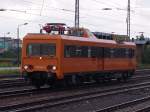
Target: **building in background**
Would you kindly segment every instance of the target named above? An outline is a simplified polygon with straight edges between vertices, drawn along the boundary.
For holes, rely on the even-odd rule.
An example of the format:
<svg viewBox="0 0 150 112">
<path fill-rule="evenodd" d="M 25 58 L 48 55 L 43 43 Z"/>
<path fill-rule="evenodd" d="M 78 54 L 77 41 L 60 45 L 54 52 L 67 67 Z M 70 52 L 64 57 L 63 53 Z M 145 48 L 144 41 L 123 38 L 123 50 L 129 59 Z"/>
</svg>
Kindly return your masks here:
<svg viewBox="0 0 150 112">
<path fill-rule="evenodd" d="M 12 48 L 14 49 L 18 48 L 18 40 L 19 42 L 19 46 L 21 49 L 22 45 L 22 40 L 18 39 L 20 40 L 16 39 L 12 39 Z"/>
<path fill-rule="evenodd" d="M 14 39 L 11 37 L 0 37 L 0 54 L 4 52 L 5 51 L 9 50 L 10 49 L 17 49 L 18 47 L 18 39 Z M 22 40 L 19 39 L 19 47 L 22 47 Z"/>
<path fill-rule="evenodd" d="M 110 40 L 114 40 L 118 42 L 125 41 L 130 41 L 130 38 L 126 35 L 122 35 L 111 33 L 97 32 L 93 32 L 94 35 L 99 39 L 105 39 Z"/>
</svg>

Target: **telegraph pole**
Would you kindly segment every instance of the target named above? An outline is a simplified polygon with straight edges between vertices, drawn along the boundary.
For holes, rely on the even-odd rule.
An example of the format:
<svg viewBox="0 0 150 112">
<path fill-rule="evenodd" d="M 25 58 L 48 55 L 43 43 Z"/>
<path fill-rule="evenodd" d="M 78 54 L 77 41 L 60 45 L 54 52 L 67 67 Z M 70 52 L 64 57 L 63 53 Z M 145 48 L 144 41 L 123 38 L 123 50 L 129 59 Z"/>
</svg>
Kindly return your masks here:
<svg viewBox="0 0 150 112">
<path fill-rule="evenodd" d="M 76 0 L 75 3 L 75 28 L 79 28 L 79 0 Z"/>
<path fill-rule="evenodd" d="M 131 19 L 130 16 L 131 9 L 130 4 L 130 0 L 128 0 L 128 4 L 127 13 L 127 37 L 128 35 L 130 39 L 130 25 L 131 27 L 130 22 Z"/>
</svg>

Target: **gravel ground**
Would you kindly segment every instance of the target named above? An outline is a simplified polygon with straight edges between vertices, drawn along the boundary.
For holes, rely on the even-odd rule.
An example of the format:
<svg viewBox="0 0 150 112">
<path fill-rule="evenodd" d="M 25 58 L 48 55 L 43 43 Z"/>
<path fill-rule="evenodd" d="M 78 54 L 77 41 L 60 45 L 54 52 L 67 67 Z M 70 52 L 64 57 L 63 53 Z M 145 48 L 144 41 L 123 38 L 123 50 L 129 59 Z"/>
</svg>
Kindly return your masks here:
<svg viewBox="0 0 150 112">
<path fill-rule="evenodd" d="M 132 106 L 122 109 L 117 110 L 114 112 L 133 112 L 137 110 L 138 109 L 143 109 L 141 108 L 149 107 L 150 103 L 150 101 L 147 101 L 133 106 Z"/>
<path fill-rule="evenodd" d="M 59 90 L 55 92 L 56 91 L 51 91 L 51 89 L 45 92 L 45 93 L 38 94 L 32 95 L 34 94 L 30 94 L 23 96 L 18 96 L 11 98 L 0 99 L 0 106 L 8 105 L 11 104 L 23 102 L 34 101 L 35 99 L 39 99 L 40 98 L 44 99 L 48 97 L 49 98 L 54 98 L 64 96 L 64 94 L 67 95 L 71 95 L 78 94 L 82 92 L 83 93 L 88 92 L 92 92 L 98 90 L 102 90 L 111 88 L 117 86 L 116 83 L 114 86 L 108 85 L 106 85 L 102 87 L 103 86 L 97 87 L 87 87 L 83 89 L 83 88 L 81 89 L 77 88 L 73 89 L 69 90 L 71 89 L 65 90 Z M 15 89 L 13 88 L 12 88 L 13 90 Z M 10 90 L 9 88 L 8 90 Z M 123 84 L 122 85 L 123 87 Z"/>
<path fill-rule="evenodd" d="M 81 93 L 92 92 L 98 90 L 108 90 L 110 87 L 110 89 L 114 87 L 118 87 L 118 84 L 119 83 L 113 82 L 110 84 L 111 83 L 100 85 L 101 86 L 97 85 L 94 85 L 90 87 L 83 86 L 86 88 L 82 89 L 84 88 L 75 88 L 70 90 L 70 89 L 64 91 L 60 90 L 59 90 L 55 92 L 56 91 L 51 91 L 51 89 L 45 92 L 46 93 L 34 94 L 30 94 L 23 96 L 16 96 L 12 98 L 11 97 L 3 99 L 0 99 L 0 103 L 1 101 L 0 106 L 1 106 L 17 103 L 32 101 L 36 100 L 34 99 L 44 98 L 44 99 L 48 97 L 51 98 L 56 98 L 56 96 L 59 97 L 64 96 L 64 94 L 67 95 L 72 95 Z M 32 88 L 31 86 L 28 86 L 24 87 L 18 87 L 12 88 L 0 89 L 0 93 L 2 90 L 2 92 L 7 91 L 11 91 L 12 89 L 12 91 L 17 89 L 18 90 L 25 88 Z M 120 83 L 120 86 L 119 87 L 122 87 L 127 85 L 124 83 Z M 134 82 L 130 82 L 129 80 L 128 84 L 132 83 Z"/>
<path fill-rule="evenodd" d="M 63 105 L 59 106 L 46 109 L 42 109 L 35 112 L 51 112 L 49 111 L 54 112 L 93 112 L 95 110 L 104 108 L 110 106 L 122 103 L 123 102 L 125 102 L 133 100 L 144 97 L 149 96 L 150 92 L 150 88 L 146 88 L 148 89 L 144 89 L 135 91 L 127 92 L 128 93 L 121 94 L 110 96 L 105 97 L 101 98 L 92 99 L 84 101 L 73 103 L 65 105 Z"/>
<path fill-rule="evenodd" d="M 17 90 L 21 89 L 26 88 L 29 86 L 27 85 L 23 86 L 15 87 L 16 86 L 12 87 L 14 86 L 7 88 L 0 88 L 0 92 L 9 91 L 9 90 L 13 90 L 17 89 Z M 117 82 L 115 81 L 113 82 L 110 84 L 111 83 L 105 84 L 101 84 L 100 87 L 103 88 L 107 88 L 109 86 L 116 86 L 117 84 L 117 87 L 119 83 L 120 86 L 122 85 L 126 85 L 126 83 L 120 83 Z M 136 84 L 144 82 L 148 81 L 146 80 L 148 79 L 139 80 L 141 79 L 137 80 L 137 82 L 135 79 L 134 83 L 132 80 L 129 80 L 127 83 L 130 84 Z M 32 88 L 34 88 L 33 86 Z M 86 87 L 85 86 L 85 88 L 86 88 Z"/>
<path fill-rule="evenodd" d="M 1 89 L 0 87 L 0 94 L 2 92 L 13 91 L 20 90 L 18 91 L 25 89 L 33 89 L 33 87 L 32 86 L 24 85 L 26 86 L 13 87 L 5 88 Z M 1 100 L 1 99 L 0 98 L 0 100 Z"/>
<path fill-rule="evenodd" d="M 107 89 L 108 91 L 109 87 L 111 89 L 113 87 L 118 87 L 118 84 L 119 83 L 114 82 L 114 84 L 112 81 L 112 84 L 106 84 L 99 86 L 95 87 L 95 85 L 90 87 L 86 87 L 86 85 L 84 89 L 82 88 L 80 89 L 78 88 L 70 90 L 70 89 L 63 91 L 62 90 L 54 92 L 50 90 L 44 93 L 38 94 L 30 94 L 23 96 L 17 96 L 12 98 L 8 97 L 10 98 L 0 99 L 0 102 L 1 100 L 0 106 L 2 106 L 10 104 L 18 103 L 22 102 L 35 101 L 33 100 L 45 97 L 53 98 L 57 97 L 55 96 L 60 97 L 65 95 L 63 94 L 68 95 L 78 94 L 82 92 L 82 93 L 85 92 L 92 92 L 98 90 L 102 90 Z M 4 90 L 6 91 L 10 91 L 11 89 L 13 90 L 17 89 L 18 91 L 18 87 L 16 88 L 9 88 Z M 125 86 L 125 85 L 123 82 L 119 87 L 121 86 Z M 3 88 L 2 90 L 0 90 L 1 92 L 3 89 L 3 93 L 4 92 Z M 131 83 L 133 82 L 129 82 L 129 84 Z M 20 87 L 19 89 L 21 89 Z"/>
<path fill-rule="evenodd" d="M 76 112 L 80 112 L 82 110 L 83 112 L 86 111 L 92 111 L 93 109 L 105 107 L 107 103 L 114 104 L 111 102 L 115 100 L 115 104 L 121 100 L 126 99 L 128 100 L 132 98 L 141 97 L 145 95 L 148 95 L 146 94 L 150 92 L 148 90 L 148 92 L 146 91 L 143 95 L 143 91 L 142 90 L 142 94 L 140 90 L 140 92 L 135 92 L 139 94 L 136 95 L 131 93 L 129 95 L 129 93 L 124 95 L 116 96 L 111 97 L 113 98 L 106 97 L 108 98 L 94 99 L 90 100 L 81 102 L 77 104 L 78 103 L 73 104 L 65 105 L 60 106 L 60 107 L 43 110 L 41 111 L 49 111 L 51 110 L 53 112 L 71 112 L 69 111 Z M 43 98 L 48 98 L 46 97 L 53 98 L 60 97 L 64 95 L 64 94 L 67 95 L 77 94 L 81 92 L 92 92 L 92 91 L 108 89 L 114 87 L 118 87 L 118 83 L 114 82 L 111 83 L 102 85 L 101 85 L 98 87 L 85 87 L 85 89 L 77 89 L 61 91 L 62 90 L 55 92 L 51 92 L 51 90 L 50 89 L 48 93 L 37 94 L 35 95 L 31 94 L 24 96 L 14 97 L 12 98 L 0 99 L 0 106 L 10 105 L 10 104 L 26 102 L 33 101 L 36 99 Z M 2 90 L 3 92 L 6 91 L 15 90 L 15 88 L 7 88 L 3 89 L 0 89 L 0 93 Z M 129 84 L 136 84 L 141 82 L 143 81 L 135 81 L 133 82 L 131 81 L 126 82 Z M 127 85 L 128 84 L 122 83 L 121 84 L 120 82 L 119 87 Z M 17 90 L 22 88 L 23 89 L 25 87 L 17 87 L 16 86 Z M 112 99 L 115 98 L 117 99 Z"/>
</svg>

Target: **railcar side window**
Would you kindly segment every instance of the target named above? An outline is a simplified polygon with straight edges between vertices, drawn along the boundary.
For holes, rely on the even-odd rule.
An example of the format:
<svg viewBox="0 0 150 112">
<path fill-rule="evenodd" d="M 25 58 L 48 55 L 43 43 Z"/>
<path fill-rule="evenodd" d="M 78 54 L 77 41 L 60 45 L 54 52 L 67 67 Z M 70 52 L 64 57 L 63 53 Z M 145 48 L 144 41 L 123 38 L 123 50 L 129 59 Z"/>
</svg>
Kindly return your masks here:
<svg viewBox="0 0 150 112">
<path fill-rule="evenodd" d="M 98 56 L 98 48 L 96 47 L 91 47 L 91 57 L 93 57 L 93 58 Z"/>
<path fill-rule="evenodd" d="M 108 58 L 133 58 L 134 56 L 134 51 L 133 49 L 117 48 L 107 48 L 95 47 L 81 46 L 77 46 L 67 45 L 69 46 L 65 46 L 64 52 L 64 56 L 67 57 L 84 57 L 95 58 L 99 58 L 103 57 Z"/>
<path fill-rule="evenodd" d="M 84 46 L 80 46 L 70 45 L 66 45 L 64 49 L 64 57 L 82 57 L 86 58 L 84 57 L 89 58 L 87 57 L 92 58 L 102 58 L 100 57 L 109 58 L 133 58 L 135 54 L 134 55 L 134 51 L 133 49 L 119 48 L 106 48 L 98 47 L 90 46 L 92 47 Z"/>
<path fill-rule="evenodd" d="M 86 46 L 82 46 L 81 48 L 82 52 L 81 56 L 84 57 L 88 57 L 88 47 Z"/>
<path fill-rule="evenodd" d="M 125 55 L 126 53 L 126 58 L 130 57 L 129 56 L 129 49 L 126 49 Z"/>
<path fill-rule="evenodd" d="M 114 53 L 115 55 L 115 49 L 114 48 L 110 48 L 110 57 L 113 58 L 115 57 Z"/>
<path fill-rule="evenodd" d="M 99 47 L 89 47 L 88 50 L 88 57 L 97 58 L 98 57 L 99 58 L 103 57 L 103 48 Z"/>
<path fill-rule="evenodd" d="M 135 57 L 135 50 L 132 50 L 132 57 Z"/>
<path fill-rule="evenodd" d="M 103 57 L 103 48 L 99 47 L 98 50 L 98 56 L 99 58 Z"/>
<path fill-rule="evenodd" d="M 43 44 L 39 43 L 35 43 L 37 44 L 29 44 L 27 48 L 27 55 L 30 56 L 55 56 L 56 54 L 56 45 L 52 43 L 47 43 L 45 44 L 41 43 Z"/>
<path fill-rule="evenodd" d="M 65 46 L 64 51 L 64 56 L 67 57 L 88 57 L 88 47 L 86 46 L 75 46 L 67 45 L 69 46 Z"/>
<path fill-rule="evenodd" d="M 110 58 L 111 56 L 110 52 L 110 48 L 104 48 L 104 57 L 106 58 Z"/>
<path fill-rule="evenodd" d="M 77 48 L 76 46 L 76 57 L 81 57 L 82 55 L 82 47 L 78 46 Z"/>
<path fill-rule="evenodd" d="M 126 49 L 124 48 L 116 48 L 115 51 L 115 57 L 118 58 L 125 58 L 126 56 Z"/>
<path fill-rule="evenodd" d="M 128 50 L 124 48 L 104 48 L 104 57 L 107 58 L 124 58 L 128 57 Z"/>
<path fill-rule="evenodd" d="M 133 58 L 135 55 L 135 51 L 133 49 L 129 49 L 129 58 Z"/>
<path fill-rule="evenodd" d="M 125 48 L 121 48 L 121 57 L 125 58 L 126 56 L 126 49 Z"/>
<path fill-rule="evenodd" d="M 65 46 L 65 50 L 64 48 L 65 52 L 63 53 L 65 53 L 65 57 L 75 57 L 76 55 L 76 46 L 68 45 L 70 46 Z"/>
</svg>

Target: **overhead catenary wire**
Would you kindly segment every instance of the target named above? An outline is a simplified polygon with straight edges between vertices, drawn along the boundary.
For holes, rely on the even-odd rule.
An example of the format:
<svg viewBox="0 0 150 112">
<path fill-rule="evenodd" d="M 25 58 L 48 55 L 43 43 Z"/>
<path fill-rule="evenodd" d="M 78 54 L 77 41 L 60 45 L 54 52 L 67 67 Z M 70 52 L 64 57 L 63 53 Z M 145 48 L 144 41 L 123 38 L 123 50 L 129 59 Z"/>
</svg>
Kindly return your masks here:
<svg viewBox="0 0 150 112">
<path fill-rule="evenodd" d="M 52 18 L 52 16 L 41 15 L 32 13 L 28 13 L 28 12 L 25 14 L 30 14 L 35 16 L 39 16 L 47 18 Z M 89 15 L 85 13 L 86 16 L 88 17 L 92 16 L 90 17 L 94 17 L 91 19 L 95 19 L 99 20 L 100 18 L 97 16 L 93 15 Z M 102 19 L 106 20 L 109 19 L 107 20 L 112 20 L 108 18 L 102 17 L 101 19 L 104 18 Z M 118 21 L 120 20 L 114 20 L 113 21 L 119 22 L 122 23 L 123 21 L 122 20 Z M 135 25 L 140 25 L 138 24 L 132 24 Z M 64 19 L 67 21 L 68 21 L 68 19 Z M 53 18 L 55 18 L 54 16 Z M 9 18 L 9 17 L 8 16 L 8 18 Z M 144 26 L 144 25 L 143 24 L 143 26 Z"/>
<path fill-rule="evenodd" d="M 43 0 L 42 5 L 40 12 L 40 16 L 41 15 L 43 10 L 44 5 L 44 1 L 46 0 Z"/>
<path fill-rule="evenodd" d="M 55 10 L 56 9 L 59 10 L 66 12 L 64 13 L 71 12 L 69 13 L 74 13 L 74 10 L 67 9 L 63 8 L 59 8 L 48 6 L 51 7 L 51 9 L 49 10 Z M 28 2 L 32 4 L 34 4 L 43 5 L 40 3 L 36 3 L 32 1 L 33 2 L 30 1 L 24 0 L 22 1 Z M 88 10 L 86 9 L 84 10 L 83 10 L 81 6 L 82 11 L 81 9 L 81 13 L 82 12 L 84 11 L 85 12 L 85 10 Z M 96 10 L 98 10 L 97 8 Z M 115 8 L 116 8 L 116 7 L 115 6 Z M 52 8 L 53 8 L 55 8 L 53 9 Z M 110 17 L 109 16 L 109 18 L 110 18 Z M 111 16 L 111 18 L 112 18 L 112 17 Z"/>
<path fill-rule="evenodd" d="M 82 10 L 81 11 L 83 17 L 85 14 L 86 19 L 88 17 L 94 19 L 99 20 L 103 19 L 102 20 L 108 21 L 108 20 L 121 23 L 122 22 L 126 21 L 124 20 L 120 20 L 119 18 L 111 19 L 109 19 L 114 17 L 111 17 L 107 19 L 105 18 L 107 17 L 103 17 L 96 15 L 98 14 L 87 14 L 88 12 L 86 9 L 85 7 L 85 9 L 81 7 Z M 73 15 L 73 10 L 62 8 L 62 10 L 60 6 L 57 10 L 58 12 L 62 11 L 60 12 L 68 14 L 70 15 Z M 46 5 L 47 6 L 43 5 L 46 6 L 42 9 L 44 10 L 48 9 L 50 6 L 51 8 L 51 10 L 55 10 L 56 9 L 51 7 L 52 6 Z M 50 18 L 54 16 L 51 16 L 47 15 L 49 16 L 41 14 L 41 17 L 41 18 L 45 17 L 43 18 Z M 32 15 L 40 16 L 40 15 L 35 14 L 28 12 L 26 13 Z M 39 4 L 38 7 L 39 5 L 39 10 L 42 3 L 40 1 L 36 3 Z M 114 6 L 113 4 L 112 6 L 116 8 L 115 4 Z M 92 10 L 94 11 L 98 9 L 96 9 L 96 8 Z M 138 25 L 142 25 L 140 24 L 135 24 Z M 32 1 L 33 2 L 35 3 L 36 2 Z M 85 19 L 84 17 L 83 19 Z"/>
<path fill-rule="evenodd" d="M 68 9 L 60 9 L 59 7 L 58 10 L 61 10 L 64 11 L 66 13 L 66 12 L 71 12 L 70 14 L 74 12 L 73 10 L 68 10 Z M 98 16 L 96 17 L 96 19 L 102 18 L 100 17 L 98 18 Z M 115 19 L 110 19 L 110 20 L 116 21 Z M 90 17 L 93 17 L 93 15 L 90 16 L 90 14 L 88 16 Z M 32 15 L 35 15 L 35 14 L 32 14 Z M 120 22 L 123 22 L 123 21 L 120 21 Z M 86 16 L 87 14 L 85 13 Z M 106 19 L 105 17 L 104 19 Z M 54 8 L 55 9 L 55 8 Z M 72 14 L 73 15 L 73 14 Z M 94 17 L 95 17 L 95 16 Z M 109 20 L 109 19 L 108 19 Z M 119 22 L 119 21 L 118 22 Z"/>
</svg>

